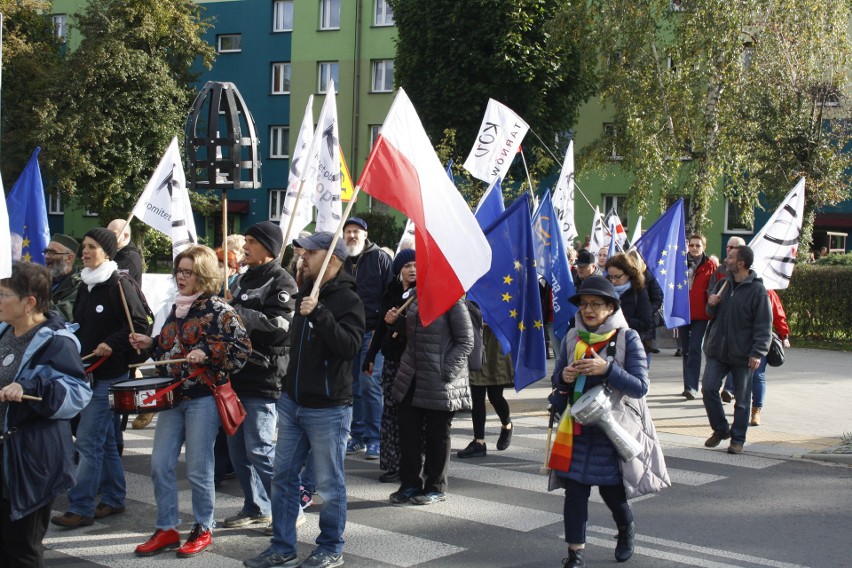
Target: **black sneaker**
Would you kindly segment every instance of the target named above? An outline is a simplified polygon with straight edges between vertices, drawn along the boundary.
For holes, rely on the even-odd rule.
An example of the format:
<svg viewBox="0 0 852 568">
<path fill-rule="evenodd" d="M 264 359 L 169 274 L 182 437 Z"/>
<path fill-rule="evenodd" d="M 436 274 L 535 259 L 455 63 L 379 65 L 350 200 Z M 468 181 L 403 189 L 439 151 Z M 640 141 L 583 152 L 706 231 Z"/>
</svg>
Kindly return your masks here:
<svg viewBox="0 0 852 568">
<path fill-rule="evenodd" d="M 400 475 L 398 471 L 389 471 L 382 474 L 378 478 L 381 483 L 398 483 L 400 479 Z"/>
<path fill-rule="evenodd" d="M 389 495 L 389 499 L 392 504 L 403 504 L 410 503 L 413 497 L 421 493 L 421 489 L 416 487 L 406 487 L 408 488 L 403 488 Z"/>
<path fill-rule="evenodd" d="M 512 437 L 513 430 L 513 426 L 511 422 L 509 424 L 510 428 L 502 427 L 496 446 L 497 450 L 500 451 L 506 450 L 510 445 Z"/>
<path fill-rule="evenodd" d="M 464 449 L 457 452 L 457 456 L 460 458 L 465 458 L 482 457 L 486 456 L 487 451 L 485 442 L 481 443 L 474 440 Z"/>
</svg>

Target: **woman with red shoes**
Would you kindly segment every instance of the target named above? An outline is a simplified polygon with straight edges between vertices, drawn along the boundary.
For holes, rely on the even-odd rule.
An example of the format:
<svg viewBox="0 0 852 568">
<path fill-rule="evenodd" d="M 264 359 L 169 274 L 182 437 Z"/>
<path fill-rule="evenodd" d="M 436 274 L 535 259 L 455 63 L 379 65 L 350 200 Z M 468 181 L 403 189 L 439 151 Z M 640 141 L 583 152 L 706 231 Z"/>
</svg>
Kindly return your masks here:
<svg viewBox="0 0 852 568">
<path fill-rule="evenodd" d="M 130 341 L 133 348 L 150 350 L 152 360 L 186 359 L 186 362 L 158 366 L 159 374 L 182 381 L 174 391 L 175 398 L 181 401 L 173 408 L 160 412 L 157 421 L 152 454 L 152 479 L 157 510 L 156 530 L 150 539 L 134 549 L 137 556 L 150 556 L 177 547 L 177 557 L 191 557 L 211 546 L 215 499 L 214 476 L 214 444 L 220 420 L 212 390 L 205 381 L 210 381 L 220 384 L 229 380 L 229 375 L 243 367 L 251 350 L 245 327 L 234 309 L 217 295 L 221 289 L 223 276 L 214 252 L 205 246 L 191 246 L 179 254 L 174 261 L 174 274 L 178 289 L 175 303 L 158 337 L 153 338 L 139 334 L 131 334 Z M 185 444 L 186 470 L 192 493 L 192 506 L 195 523 L 186 542 L 180 547 L 178 491 L 176 471 L 181 449 Z"/>
</svg>

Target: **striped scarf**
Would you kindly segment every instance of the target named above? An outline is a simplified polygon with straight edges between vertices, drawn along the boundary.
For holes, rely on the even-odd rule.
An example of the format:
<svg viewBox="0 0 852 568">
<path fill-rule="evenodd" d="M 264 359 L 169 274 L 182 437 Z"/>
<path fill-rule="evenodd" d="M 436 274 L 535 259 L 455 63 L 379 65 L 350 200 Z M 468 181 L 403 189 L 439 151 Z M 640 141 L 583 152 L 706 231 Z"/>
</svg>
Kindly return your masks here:
<svg viewBox="0 0 852 568">
<path fill-rule="evenodd" d="M 564 411 L 560 421 L 550 455 L 549 467 L 554 470 L 567 472 L 570 468 L 573 451 L 573 436 L 581 434 L 581 425 L 573 420 L 569 407 Z M 608 341 L 618 331 L 614 329 L 606 333 L 599 334 L 582 330 L 577 331 L 577 341 L 575 346 L 574 361 L 587 357 L 591 357 L 593 351 L 598 352 L 605 347 Z M 579 375 L 575 381 L 571 403 L 576 402 L 583 394 L 586 379 L 586 375 Z"/>
</svg>

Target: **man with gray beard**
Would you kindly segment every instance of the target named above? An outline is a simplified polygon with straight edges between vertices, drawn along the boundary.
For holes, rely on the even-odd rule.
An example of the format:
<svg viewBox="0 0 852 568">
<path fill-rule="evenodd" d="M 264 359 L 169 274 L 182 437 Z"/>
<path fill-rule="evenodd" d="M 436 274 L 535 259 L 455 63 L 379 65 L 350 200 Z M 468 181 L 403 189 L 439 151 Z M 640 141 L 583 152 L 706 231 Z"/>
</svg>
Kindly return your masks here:
<svg viewBox="0 0 852 568">
<path fill-rule="evenodd" d="M 53 307 L 69 322 L 73 321 L 73 310 L 81 280 L 79 272 L 74 266 L 79 247 L 79 243 L 70 236 L 62 234 L 54 234 L 52 238 L 44 252 L 46 267 L 50 270 L 53 281 L 51 296 Z"/>
</svg>

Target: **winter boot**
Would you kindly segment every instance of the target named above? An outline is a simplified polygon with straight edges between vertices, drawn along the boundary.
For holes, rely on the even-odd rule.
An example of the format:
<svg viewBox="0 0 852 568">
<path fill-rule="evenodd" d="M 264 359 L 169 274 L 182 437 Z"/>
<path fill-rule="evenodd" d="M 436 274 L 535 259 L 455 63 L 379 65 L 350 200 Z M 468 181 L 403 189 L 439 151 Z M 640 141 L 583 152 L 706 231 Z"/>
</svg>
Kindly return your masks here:
<svg viewBox="0 0 852 568">
<path fill-rule="evenodd" d="M 633 521 L 625 527 L 618 527 L 617 542 L 615 550 L 615 557 L 618 562 L 623 562 L 628 560 L 633 555 L 634 549 L 635 523 Z"/>
<path fill-rule="evenodd" d="M 586 565 L 583 557 L 584 549 L 576 550 L 569 549 L 569 557 L 564 559 L 563 560 L 563 568 L 585 568 Z"/>
</svg>

